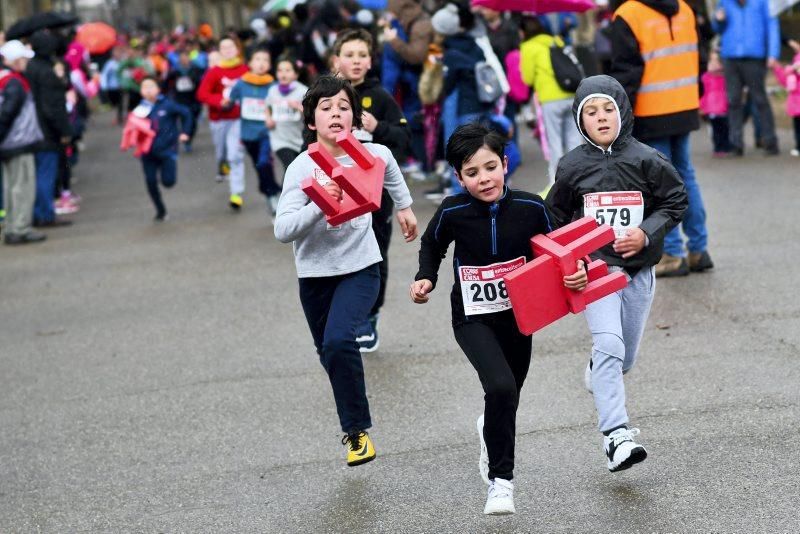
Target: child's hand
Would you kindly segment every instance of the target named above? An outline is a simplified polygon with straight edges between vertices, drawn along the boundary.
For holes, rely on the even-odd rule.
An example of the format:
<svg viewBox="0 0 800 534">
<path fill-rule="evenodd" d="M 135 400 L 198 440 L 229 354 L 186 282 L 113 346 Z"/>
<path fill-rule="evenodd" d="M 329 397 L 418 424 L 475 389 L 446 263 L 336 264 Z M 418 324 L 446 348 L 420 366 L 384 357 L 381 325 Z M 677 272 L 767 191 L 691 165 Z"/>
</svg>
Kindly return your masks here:
<svg viewBox="0 0 800 534">
<path fill-rule="evenodd" d="M 341 202 L 343 198 L 343 194 L 341 189 L 339 185 L 334 182 L 335 181 L 329 180 L 323 187 L 326 191 L 338 201 Z"/>
<path fill-rule="evenodd" d="M 378 122 L 374 115 L 366 111 L 362 111 L 362 125 L 364 129 L 370 133 L 373 133 L 377 127 Z"/>
<path fill-rule="evenodd" d="M 189 140 L 189 135 L 185 133 L 181 133 L 179 136 L 179 142 L 184 143 L 188 142 Z"/>
<path fill-rule="evenodd" d="M 274 128 L 275 130 L 276 124 L 275 120 L 271 118 L 267 118 L 265 121 L 265 123 L 268 129 L 273 130 Z"/>
<path fill-rule="evenodd" d="M 411 242 L 416 238 L 418 234 L 416 217 L 410 207 L 398 211 L 396 216 L 401 228 L 401 230 L 406 242 Z"/>
<path fill-rule="evenodd" d="M 574 274 L 563 277 L 564 284 L 567 289 L 576 291 L 580 291 L 584 289 L 588 282 L 588 278 L 587 273 L 584 267 L 586 263 L 582 260 L 576 261 L 577 270 Z"/>
<path fill-rule="evenodd" d="M 297 100 L 287 100 L 286 102 L 288 106 L 292 109 L 302 112 L 303 110 L 302 102 Z"/>
<path fill-rule="evenodd" d="M 429 294 L 433 287 L 432 281 L 426 279 L 422 279 L 412 283 L 410 287 L 410 292 L 411 298 L 414 303 L 421 304 L 427 303 L 429 299 Z"/>
<path fill-rule="evenodd" d="M 617 238 L 613 245 L 613 249 L 624 258 L 629 258 L 640 252 L 644 248 L 646 241 L 646 235 L 639 227 L 628 229 L 626 237 Z"/>
</svg>

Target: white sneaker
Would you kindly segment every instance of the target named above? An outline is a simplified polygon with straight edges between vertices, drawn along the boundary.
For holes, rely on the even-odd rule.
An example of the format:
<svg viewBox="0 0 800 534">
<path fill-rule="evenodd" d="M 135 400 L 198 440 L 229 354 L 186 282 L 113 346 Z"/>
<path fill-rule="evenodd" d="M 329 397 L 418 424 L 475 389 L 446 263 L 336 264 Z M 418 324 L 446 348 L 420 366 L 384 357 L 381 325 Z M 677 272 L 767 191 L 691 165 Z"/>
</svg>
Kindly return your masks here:
<svg viewBox="0 0 800 534">
<path fill-rule="evenodd" d="M 608 461 L 608 467 L 609 471 L 614 472 L 627 469 L 638 463 L 643 461 L 647 457 L 647 453 L 644 447 L 633 440 L 634 437 L 640 434 L 639 428 L 632 428 L 628 429 L 623 427 L 614 431 L 608 436 L 604 436 L 604 448 Z"/>
<path fill-rule="evenodd" d="M 491 483 L 488 490 L 488 494 L 486 504 L 484 510 L 484 515 L 496 515 L 515 514 L 515 509 L 513 495 L 513 482 L 499 478 L 495 478 Z"/>
<path fill-rule="evenodd" d="M 790 152 L 790 155 L 794 157 L 800 157 L 800 150 L 796 149 L 792 149 Z"/>
<path fill-rule="evenodd" d="M 489 462 L 488 453 L 483 433 L 484 423 L 484 414 L 481 414 L 477 420 L 477 430 L 479 435 L 480 445 L 479 472 L 483 480 L 487 485 L 491 485 L 491 482 L 488 476 L 489 470 Z"/>
<path fill-rule="evenodd" d="M 592 360 L 590 359 L 585 369 L 584 376 L 584 385 L 588 392 L 593 393 L 592 382 Z"/>
</svg>

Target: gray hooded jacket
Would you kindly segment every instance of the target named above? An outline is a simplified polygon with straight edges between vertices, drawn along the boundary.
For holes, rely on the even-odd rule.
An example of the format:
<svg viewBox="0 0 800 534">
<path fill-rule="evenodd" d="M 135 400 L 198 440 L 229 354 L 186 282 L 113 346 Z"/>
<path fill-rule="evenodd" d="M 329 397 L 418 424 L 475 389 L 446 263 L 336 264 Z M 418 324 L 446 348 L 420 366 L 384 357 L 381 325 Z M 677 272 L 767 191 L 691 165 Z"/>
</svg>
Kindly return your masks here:
<svg viewBox="0 0 800 534">
<path fill-rule="evenodd" d="M 631 105 L 622 86 L 612 77 L 603 75 L 585 78 L 578 87 L 573 104 L 573 115 L 579 130 L 586 140 L 585 144 L 575 148 L 563 157 L 559 163 L 554 184 L 547 195 L 546 204 L 554 219 L 555 226 L 560 227 L 584 215 L 584 195 L 591 193 L 622 191 L 641 191 L 644 204 L 644 214 L 640 227 L 649 239 L 644 249 L 632 257 L 624 259 L 609 245 L 591 255 L 595 258 L 603 259 L 608 265 L 621 266 L 632 274 L 643 268 L 653 266 L 661 259 L 664 235 L 680 222 L 688 204 L 686 191 L 681 178 L 668 159 L 656 150 L 638 141 L 632 136 L 633 118 Z M 612 100 L 617 108 L 620 126 L 618 136 L 606 150 L 589 139 L 580 121 L 580 112 L 588 99 L 603 96 Z"/>
</svg>

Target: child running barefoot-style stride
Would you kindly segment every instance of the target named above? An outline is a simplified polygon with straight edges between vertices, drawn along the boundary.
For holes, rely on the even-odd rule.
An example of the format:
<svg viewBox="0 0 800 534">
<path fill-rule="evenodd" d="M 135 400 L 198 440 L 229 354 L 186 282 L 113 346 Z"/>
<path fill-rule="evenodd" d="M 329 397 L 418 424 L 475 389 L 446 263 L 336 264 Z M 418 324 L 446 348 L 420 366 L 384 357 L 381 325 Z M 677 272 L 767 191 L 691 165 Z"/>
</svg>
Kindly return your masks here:
<svg viewBox="0 0 800 534">
<path fill-rule="evenodd" d="M 504 152 L 506 140 L 497 132 L 475 123 L 458 127 L 448 141 L 445 155 L 465 192 L 445 198 L 421 238 L 419 270 L 410 289 L 411 299 L 417 303 L 425 303 L 436 285 L 439 267 L 451 242 L 455 242 L 453 258 L 454 282 L 451 294 L 453 328 L 456 340 L 477 372 L 484 390 L 485 408 L 477 423 L 481 447 L 479 466 L 481 476 L 489 486 L 484 514 L 514 514 L 513 479 L 515 441 L 515 422 L 520 392 L 529 368 L 532 347 L 531 336 L 522 334 L 518 329 L 502 277 L 533 259 L 529 238 L 552 230 L 544 203 L 539 196 L 509 188 L 503 184 L 508 162 Z M 563 278 L 565 287 L 578 291 L 585 287 L 587 279 L 583 261 L 579 259 L 577 273 Z"/>
<path fill-rule="evenodd" d="M 628 278 L 628 285 L 623 289 L 587 306 L 584 314 L 592 336 L 592 354 L 584 375 L 586 388 L 593 393 L 608 469 L 613 472 L 626 469 L 646 459 L 646 449 L 633 439 L 639 434 L 638 428 L 630 428 L 623 377 L 634 365 L 654 294 L 656 281 L 654 267 L 661 257 L 664 237 L 679 222 L 687 206 L 687 195 L 682 180 L 668 159 L 654 149 L 638 141 L 632 136 L 633 120 L 631 105 L 622 86 L 612 77 L 594 76 L 583 80 L 578 87 L 573 105 L 573 116 L 586 143 L 570 151 L 559 163 L 554 184 L 547 195 L 546 203 L 557 227 L 565 225 L 580 216 L 591 216 L 615 229 L 615 242 L 591 254 L 609 264 L 609 271 L 624 271 Z"/>
<path fill-rule="evenodd" d="M 356 339 L 356 328 L 365 321 L 378 295 L 380 280 L 378 265 L 382 258 L 371 224 L 371 214 L 365 214 L 334 227 L 327 223 L 322 211 L 300 188 L 301 181 L 309 177 L 316 179 L 328 193 L 342 200 L 342 190 L 316 164 L 305 150 L 286 169 L 274 227 L 275 237 L 283 243 L 293 242 L 301 303 L 321 362 L 329 377 L 342 430 L 345 434 L 341 442 L 347 446 L 347 464 L 353 466 L 372 461 L 377 454 L 367 432 L 372 425 L 366 389 L 362 359 Z M 303 98 L 303 117 L 309 134 L 343 166 L 353 166 L 353 161 L 335 142 L 338 133 L 361 127 L 361 106 L 349 81 L 331 76 L 320 76 Z M 412 199 L 396 161 L 389 150 L 383 145 L 372 143 L 364 145 L 371 153 L 386 163 L 384 183 L 397 210 L 397 219 L 406 243 L 417 237 L 417 221 L 411 209 Z"/>
<path fill-rule="evenodd" d="M 173 187 L 177 180 L 177 165 L 179 142 L 187 142 L 192 129 L 193 119 L 190 111 L 161 94 L 159 84 L 155 78 L 148 76 L 141 81 L 141 101 L 132 113 L 149 119 L 152 128 L 156 134 L 149 152 L 140 156 L 145 178 L 147 189 L 156 210 L 154 221 L 159 222 L 167 219 L 167 211 L 163 202 L 159 186 L 159 173 L 161 184 L 167 188 Z M 176 121 L 180 119 L 180 130 Z"/>
</svg>

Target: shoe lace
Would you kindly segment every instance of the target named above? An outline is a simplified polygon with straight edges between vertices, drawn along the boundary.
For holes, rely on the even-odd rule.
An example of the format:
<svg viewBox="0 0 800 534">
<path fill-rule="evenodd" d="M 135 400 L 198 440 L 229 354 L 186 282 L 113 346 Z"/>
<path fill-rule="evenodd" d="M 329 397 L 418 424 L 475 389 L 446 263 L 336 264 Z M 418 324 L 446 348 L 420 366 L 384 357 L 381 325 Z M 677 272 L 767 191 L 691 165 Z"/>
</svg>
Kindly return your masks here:
<svg viewBox="0 0 800 534">
<path fill-rule="evenodd" d="M 349 446 L 352 451 L 356 451 L 360 450 L 362 446 L 361 442 L 363 437 L 365 436 L 365 432 L 359 432 L 354 434 L 345 434 L 342 439 L 342 444 L 344 445 L 349 443 Z"/>
<path fill-rule="evenodd" d="M 502 498 L 507 497 L 512 495 L 512 489 L 495 481 L 494 480 L 489 489 L 489 498 Z"/>
<path fill-rule="evenodd" d="M 609 436 L 612 440 L 614 445 L 617 446 L 626 441 L 633 441 L 633 437 L 640 435 L 640 430 L 637 428 L 630 428 L 628 429 L 621 429 L 615 432 L 610 436 Z"/>
</svg>

